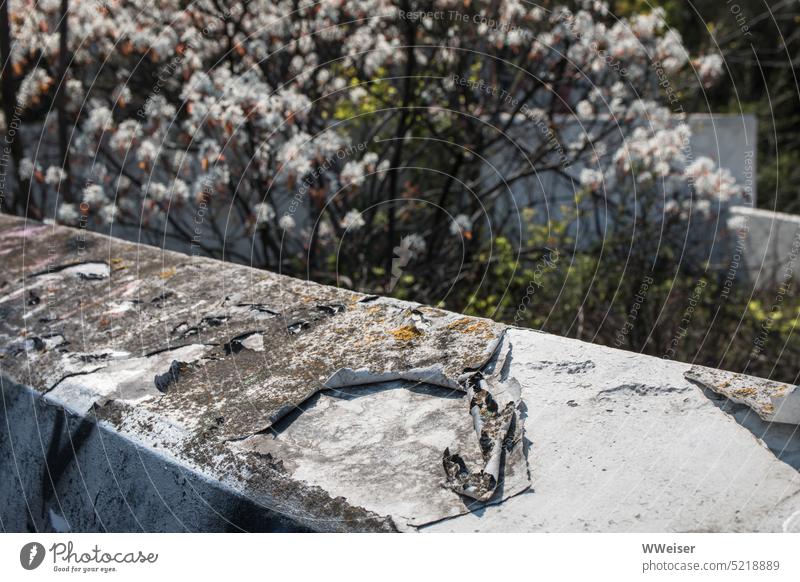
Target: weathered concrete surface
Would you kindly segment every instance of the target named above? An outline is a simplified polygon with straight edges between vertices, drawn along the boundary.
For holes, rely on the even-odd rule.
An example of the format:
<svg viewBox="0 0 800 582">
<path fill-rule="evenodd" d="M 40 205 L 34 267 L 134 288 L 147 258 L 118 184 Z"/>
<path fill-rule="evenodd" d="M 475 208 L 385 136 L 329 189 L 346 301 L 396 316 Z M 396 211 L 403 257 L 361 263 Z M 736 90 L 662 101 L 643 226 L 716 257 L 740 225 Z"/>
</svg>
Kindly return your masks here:
<svg viewBox="0 0 800 582">
<path fill-rule="evenodd" d="M 14 476 L 0 483 L 0 524 L 4 529 L 143 530 L 149 531 L 251 529 L 346 531 L 436 530 L 525 531 L 776 531 L 800 528 L 800 443 L 796 427 L 759 418 L 752 410 L 683 378 L 690 366 L 522 330 L 415 305 L 360 295 L 241 267 L 169 253 L 67 229 L 54 229 L 0 216 L 0 377 L 3 401 L 0 437 L 0 474 Z"/>
<path fill-rule="evenodd" d="M 519 387 L 504 365 L 511 348 L 499 324 L 410 303 L 365 296 L 234 265 L 172 253 L 70 229 L 34 224 L 3 216 L 0 220 L 0 254 L 4 259 L 0 289 L 0 361 L 3 377 L 77 416 L 90 418 L 151 450 L 156 448 L 179 466 L 186 466 L 258 502 L 283 503 L 287 488 L 301 484 L 283 469 L 288 452 L 276 458 L 247 443 L 320 391 L 402 380 L 415 384 L 432 384 L 459 394 L 460 413 L 441 418 L 440 427 L 459 438 L 445 442 L 424 473 L 441 495 L 417 497 L 415 507 L 398 516 L 353 506 L 351 511 L 372 516 L 329 525 L 334 529 L 381 528 L 402 528 L 468 511 L 471 501 L 496 502 L 530 487 L 518 415 Z M 319 518 L 330 520 L 326 499 L 346 513 L 351 504 L 331 498 L 325 489 L 315 489 L 282 512 L 308 514 L 300 525 L 319 528 Z M 372 464 L 386 463 L 386 454 L 373 450 Z M 409 434 L 410 441 L 427 439 L 427 435 Z M 377 479 L 370 484 L 377 489 L 385 484 Z"/>
<path fill-rule="evenodd" d="M 800 388 L 782 383 L 742 374 L 736 374 L 700 366 L 693 366 L 684 374 L 687 379 L 705 388 L 721 395 L 736 403 L 748 406 L 764 420 L 769 422 L 789 424 L 795 426 L 800 425 Z"/>
<path fill-rule="evenodd" d="M 92 419 L 72 414 L 50 404 L 27 389 L 0 377 L 0 531 L 17 532 L 107 531 L 111 532 L 168 531 L 251 531 L 284 532 L 332 529 L 328 522 L 315 523 L 312 515 L 297 515 L 291 511 L 294 499 L 288 498 L 282 503 L 270 503 L 266 498 L 256 501 L 189 467 L 173 462 L 156 448 L 137 446 L 116 431 L 101 427 Z M 363 513 L 352 512 L 350 528 L 382 531 L 390 527 Z M 299 487 L 296 493 L 299 498 L 314 493 Z M 319 496 L 319 502 L 334 505 L 327 497 Z M 338 508 L 329 515 L 342 519 Z"/>
<path fill-rule="evenodd" d="M 654 358 L 557 337 L 514 329 L 509 336 L 515 347 L 512 371 L 523 386 L 522 399 L 527 409 L 525 433 L 531 443 L 528 455 L 533 482 L 533 490 L 481 511 L 443 521 L 428 528 L 433 531 L 652 531 L 800 531 L 800 475 L 796 470 L 800 441 L 797 426 L 763 423 L 755 413 L 736 410 L 739 419 L 733 418 L 720 401 L 683 377 L 691 365 Z"/>
</svg>

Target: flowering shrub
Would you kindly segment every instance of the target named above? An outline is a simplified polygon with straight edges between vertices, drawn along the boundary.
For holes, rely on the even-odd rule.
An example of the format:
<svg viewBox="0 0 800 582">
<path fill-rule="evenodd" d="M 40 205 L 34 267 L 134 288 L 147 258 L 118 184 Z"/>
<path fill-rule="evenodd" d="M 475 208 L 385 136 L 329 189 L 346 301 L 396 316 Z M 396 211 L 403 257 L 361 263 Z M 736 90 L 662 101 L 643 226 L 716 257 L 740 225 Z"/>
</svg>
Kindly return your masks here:
<svg viewBox="0 0 800 582">
<path fill-rule="evenodd" d="M 31 207 L 43 218 L 106 229 L 138 228 L 211 255 L 225 256 L 264 267 L 341 282 L 366 290 L 390 290 L 427 302 L 452 301 L 454 289 L 479 287 L 494 240 L 501 235 L 517 243 L 514 262 L 552 241 L 554 227 L 529 247 L 526 222 L 515 208 L 514 186 L 548 174 L 577 194 L 569 204 L 607 210 L 599 238 L 631 245 L 632 231 L 643 238 L 642 252 L 653 252 L 653 237 L 641 228 L 643 216 L 656 222 L 649 226 L 680 242 L 690 212 L 710 220 L 742 192 L 726 172 L 707 159 L 692 159 L 678 98 L 682 91 L 712 85 L 723 67 L 717 55 L 690 57 L 659 11 L 617 20 L 602 1 L 581 1 L 572 9 L 549 2 L 436 0 L 432 2 L 373 0 L 302 2 L 251 0 L 238 3 L 165 1 L 145 5 L 127 0 L 72 0 L 68 6 L 68 55 L 61 54 L 60 1 L 11 0 L 9 5 L 10 73 L 16 84 L 15 107 L 28 131 L 18 169 L 21 191 L 16 208 Z M 398 244 L 408 259 L 400 286 L 391 274 Z M 61 125 L 68 128 L 68 149 L 53 155 Z M 501 158 L 502 172 L 491 162 Z"/>
</svg>

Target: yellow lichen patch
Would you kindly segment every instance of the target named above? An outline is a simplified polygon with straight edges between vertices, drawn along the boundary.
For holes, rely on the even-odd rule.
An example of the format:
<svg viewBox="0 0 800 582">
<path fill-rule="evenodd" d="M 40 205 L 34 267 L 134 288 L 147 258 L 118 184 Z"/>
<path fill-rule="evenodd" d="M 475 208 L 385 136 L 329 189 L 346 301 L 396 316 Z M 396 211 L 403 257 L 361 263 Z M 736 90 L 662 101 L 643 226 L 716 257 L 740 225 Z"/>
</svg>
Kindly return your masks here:
<svg viewBox="0 0 800 582">
<path fill-rule="evenodd" d="M 779 385 L 774 388 L 771 395 L 777 397 L 781 397 L 785 396 L 787 391 L 789 387 L 788 385 Z"/>
<path fill-rule="evenodd" d="M 743 398 L 755 396 L 757 393 L 756 389 L 752 387 L 746 388 L 739 388 L 731 391 L 731 393 L 734 397 Z"/>
<path fill-rule="evenodd" d="M 175 275 L 177 271 L 175 267 L 172 267 L 172 268 L 164 270 L 159 273 L 159 277 L 162 279 L 166 279 L 170 278 Z"/>
<path fill-rule="evenodd" d="M 473 334 L 479 334 L 486 339 L 491 339 L 494 335 L 490 324 L 486 321 L 464 317 L 449 324 L 447 327 L 460 333 Z"/>
<path fill-rule="evenodd" d="M 419 330 L 416 326 L 410 325 L 402 325 L 404 326 L 387 331 L 397 340 L 407 342 L 423 335 L 423 332 Z"/>
<path fill-rule="evenodd" d="M 127 266 L 122 258 L 111 258 L 112 271 L 118 271 L 127 269 Z"/>
</svg>

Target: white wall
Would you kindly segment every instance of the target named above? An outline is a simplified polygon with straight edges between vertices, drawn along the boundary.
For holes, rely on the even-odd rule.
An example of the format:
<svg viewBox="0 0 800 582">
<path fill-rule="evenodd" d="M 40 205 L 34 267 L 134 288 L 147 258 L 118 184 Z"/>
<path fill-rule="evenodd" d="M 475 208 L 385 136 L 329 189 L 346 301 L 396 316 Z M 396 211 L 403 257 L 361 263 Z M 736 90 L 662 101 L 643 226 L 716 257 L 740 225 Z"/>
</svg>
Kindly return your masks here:
<svg viewBox="0 0 800 582">
<path fill-rule="evenodd" d="M 776 287 L 784 283 L 791 283 L 798 275 L 798 255 L 800 251 L 800 216 L 740 206 L 730 208 L 729 223 L 732 227 L 727 235 L 732 257 L 740 262 L 744 275 L 759 289 Z"/>
</svg>

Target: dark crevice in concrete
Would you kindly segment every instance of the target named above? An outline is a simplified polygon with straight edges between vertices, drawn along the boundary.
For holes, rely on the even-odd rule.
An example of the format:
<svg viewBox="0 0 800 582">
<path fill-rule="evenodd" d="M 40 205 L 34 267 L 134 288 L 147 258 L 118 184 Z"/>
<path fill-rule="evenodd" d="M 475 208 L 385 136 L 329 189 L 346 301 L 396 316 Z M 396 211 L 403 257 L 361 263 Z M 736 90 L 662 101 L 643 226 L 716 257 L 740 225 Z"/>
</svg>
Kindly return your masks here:
<svg viewBox="0 0 800 582">
<path fill-rule="evenodd" d="M 77 268 L 76 273 L 79 278 L 86 280 L 102 280 L 108 278 L 108 273 L 103 274 L 91 272 L 91 268 L 83 271 L 79 268 L 86 267 L 92 267 L 102 265 L 110 272 L 110 268 L 107 262 L 93 261 L 84 261 L 80 262 L 75 262 L 47 268 L 47 269 L 33 273 L 29 277 L 35 277 L 54 274 L 70 269 Z"/>
<path fill-rule="evenodd" d="M 230 341 L 223 344 L 223 348 L 226 355 L 236 354 L 245 349 L 247 349 L 246 340 L 252 336 L 265 333 L 266 330 L 260 329 L 243 333 L 232 338 Z"/>
<path fill-rule="evenodd" d="M 175 297 L 175 293 L 168 291 L 164 291 L 155 297 L 150 300 L 150 303 L 158 307 L 163 307 L 164 303 L 169 299 Z"/>
<path fill-rule="evenodd" d="M 69 378 L 80 376 L 89 375 L 99 371 L 105 369 L 106 366 L 101 366 L 94 369 L 70 373 L 63 376 L 51 386 L 42 392 L 43 395 L 47 394 L 59 386 L 63 382 Z"/>
<path fill-rule="evenodd" d="M 346 307 L 342 304 L 331 304 L 327 305 L 321 304 L 316 306 L 316 309 L 329 316 L 335 315 L 344 311 Z"/>
<path fill-rule="evenodd" d="M 309 321 L 301 320 L 287 324 L 286 329 L 289 334 L 294 335 L 299 333 L 304 330 L 308 329 L 311 325 Z"/>
<path fill-rule="evenodd" d="M 237 307 L 246 307 L 253 311 L 270 315 L 274 316 L 278 316 L 279 312 L 269 308 L 262 304 L 254 303 L 238 303 L 234 305 Z"/>
<path fill-rule="evenodd" d="M 202 318 L 200 323 L 200 327 L 217 327 L 222 325 L 230 319 L 230 316 L 218 315 L 211 316 L 207 316 Z"/>
<path fill-rule="evenodd" d="M 188 346 L 195 345 L 194 343 L 183 343 L 185 344 L 180 344 L 157 349 L 146 353 L 141 357 L 149 358 L 153 356 L 172 351 L 175 351 Z M 202 345 L 208 347 L 215 347 L 219 344 L 206 342 L 204 343 L 198 343 L 198 345 Z"/>
</svg>

